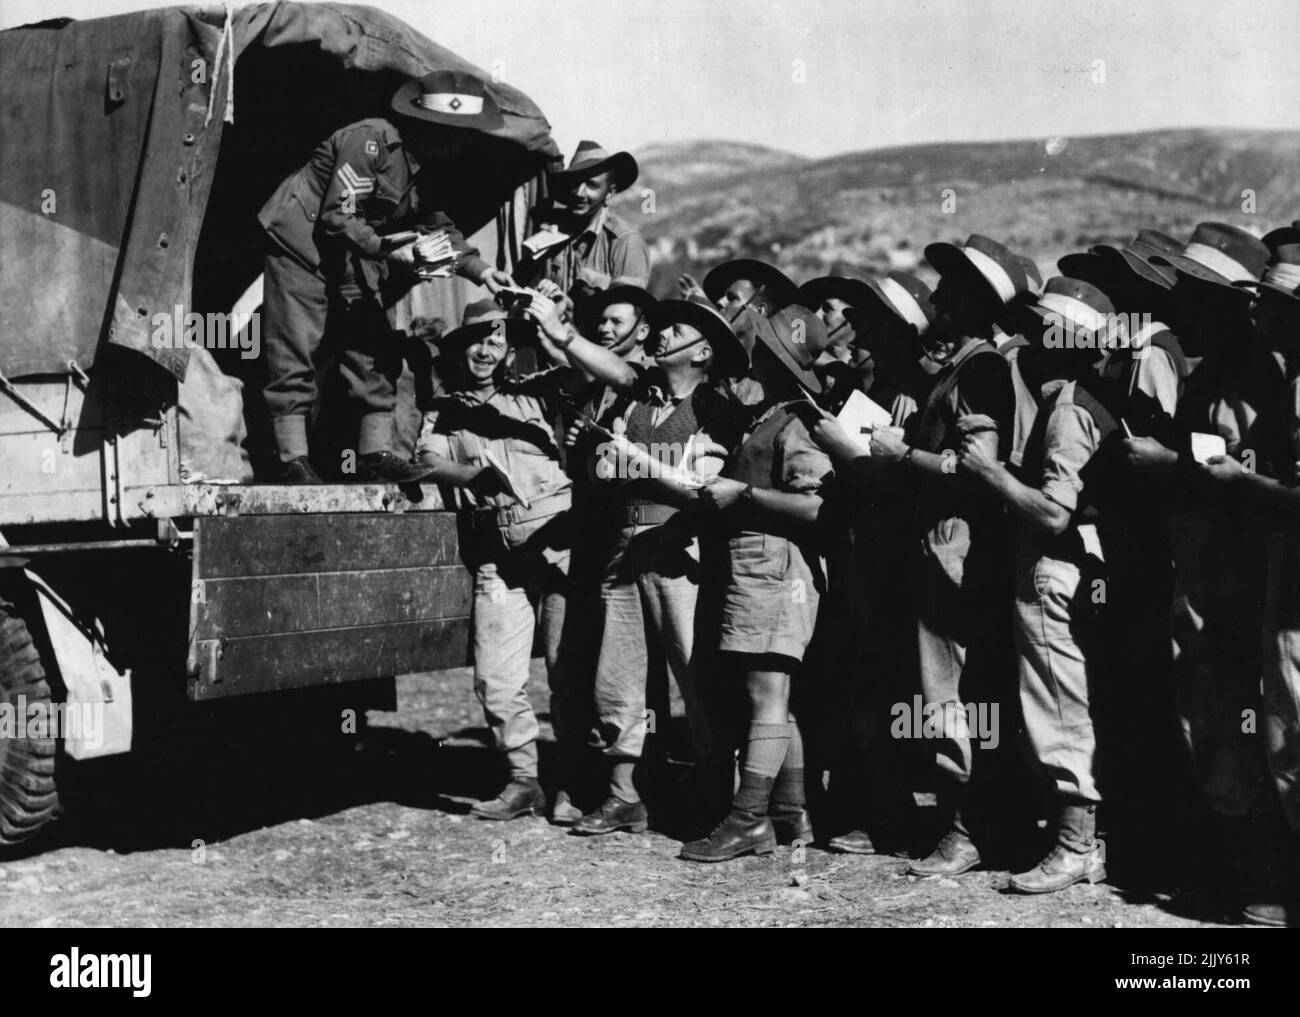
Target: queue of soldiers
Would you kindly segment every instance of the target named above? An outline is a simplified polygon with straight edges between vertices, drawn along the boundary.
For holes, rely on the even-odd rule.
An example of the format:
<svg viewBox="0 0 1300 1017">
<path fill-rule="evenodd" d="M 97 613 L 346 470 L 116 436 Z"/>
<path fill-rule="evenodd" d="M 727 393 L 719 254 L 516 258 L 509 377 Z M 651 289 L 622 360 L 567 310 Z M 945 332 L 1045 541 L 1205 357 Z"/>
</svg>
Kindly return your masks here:
<svg viewBox="0 0 1300 1017">
<path fill-rule="evenodd" d="M 543 213 L 567 238 L 509 274 L 487 267 L 454 233 L 459 271 L 489 290 L 438 343 L 440 395 L 426 408 L 414 463 L 400 461 L 377 424 L 361 437 L 373 477 L 446 484 L 466 520 L 462 551 L 473 574 L 474 686 L 504 768 L 502 792 L 473 809 L 489 821 L 543 814 L 585 836 L 644 830 L 653 819 L 643 799 L 649 693 L 665 675 L 681 694 L 703 824 L 680 857 L 710 863 L 814 841 L 844 853 L 911 853 L 910 874 L 935 878 L 1025 856 L 1009 887 L 1035 894 L 1105 879 L 1109 861 L 1192 878 L 1192 846 L 1214 839 L 1208 865 L 1223 907 L 1256 924 L 1300 923 L 1300 222 L 1258 238 L 1235 226 L 1202 222 L 1185 242 L 1146 228 L 1126 244 L 1067 255 L 1044 283 L 1034 263 L 984 235 L 924 248 L 938 287 L 901 271 L 878 278 L 823 277 L 797 285 L 771 264 L 730 260 L 663 300 L 648 293 L 649 261 L 641 236 L 607 204 L 637 179 L 635 159 L 586 142 L 549 184 L 561 202 Z M 394 165 L 408 167 L 420 120 L 472 128 L 496 114 L 490 95 L 468 75 L 432 75 L 394 97 L 402 132 L 382 120 L 347 127 L 319 151 L 320 227 L 297 231 L 320 241 L 322 259 L 410 267 L 419 249 L 388 250 L 381 233 L 415 221 L 454 234 L 422 208 L 340 211 L 337 189 L 382 184 Z M 296 366 L 268 388 L 288 481 L 312 479 L 299 421 L 318 316 L 284 297 L 280 321 Z M 549 799 L 538 780 L 538 722 L 526 691 L 534 642 L 543 646 L 559 767 Z M 392 413 L 392 373 L 362 347 L 346 365 L 359 398 L 377 414 Z M 941 821 L 928 840 L 913 795 L 916 745 L 926 754 Z M 339 280 L 365 291 L 367 272 L 303 266 L 317 297 Z M 594 746 L 603 758 L 603 801 L 582 800 Z"/>
</svg>

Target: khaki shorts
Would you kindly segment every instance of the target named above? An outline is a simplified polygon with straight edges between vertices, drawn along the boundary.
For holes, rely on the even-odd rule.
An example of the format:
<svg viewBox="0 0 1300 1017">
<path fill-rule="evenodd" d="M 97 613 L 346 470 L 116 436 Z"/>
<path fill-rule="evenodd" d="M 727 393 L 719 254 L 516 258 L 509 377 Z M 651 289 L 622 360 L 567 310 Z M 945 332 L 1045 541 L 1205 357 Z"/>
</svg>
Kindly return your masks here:
<svg viewBox="0 0 1300 1017">
<path fill-rule="evenodd" d="M 751 654 L 779 654 L 801 662 L 813 634 L 820 596 L 814 572 L 799 546 L 785 537 L 757 532 L 743 532 L 729 538 L 729 572 L 723 596 L 720 651 Z"/>
</svg>

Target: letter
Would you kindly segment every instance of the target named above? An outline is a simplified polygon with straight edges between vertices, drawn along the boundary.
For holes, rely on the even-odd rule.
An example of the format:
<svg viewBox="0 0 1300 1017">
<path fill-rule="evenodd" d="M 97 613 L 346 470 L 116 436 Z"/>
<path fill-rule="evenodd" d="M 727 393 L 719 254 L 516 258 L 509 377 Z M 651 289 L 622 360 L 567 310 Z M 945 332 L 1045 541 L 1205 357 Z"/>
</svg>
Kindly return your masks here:
<svg viewBox="0 0 1300 1017">
<path fill-rule="evenodd" d="M 923 737 L 937 739 L 944 736 L 944 723 L 943 712 L 947 704 L 940 704 L 932 703 L 925 706 L 925 718 L 923 728 Z"/>
<path fill-rule="evenodd" d="M 50 986 L 56 988 L 71 988 L 70 981 L 69 958 L 63 954 L 56 954 L 51 959 Z"/>
<path fill-rule="evenodd" d="M 248 312 L 246 326 L 241 335 L 241 359 L 256 359 L 260 354 L 260 312 Z"/>
<path fill-rule="evenodd" d="M 151 994 L 151 954 L 147 953 L 133 958 L 132 971 L 132 985 L 134 989 L 133 996 L 137 998 L 145 998 Z"/>
<path fill-rule="evenodd" d="M 1057 349 L 1068 348 L 1070 341 L 1067 335 L 1067 330 L 1064 326 L 1061 317 L 1053 311 L 1044 316 L 1049 326 L 1044 332 L 1043 339 L 1044 346 L 1049 349 Z"/>
<path fill-rule="evenodd" d="M 172 339 L 172 320 L 169 315 L 164 312 L 156 312 L 152 319 L 154 327 L 151 336 L 151 344 L 154 349 L 166 349 L 171 347 Z"/>
<path fill-rule="evenodd" d="M 7 702 L 0 702 L 0 740 L 14 739 L 16 735 L 16 728 L 13 705 Z"/>
<path fill-rule="evenodd" d="M 77 707 L 84 704 L 72 703 L 55 704 L 53 713 L 57 726 L 57 733 L 52 736 L 81 741 L 83 728 L 81 715 Z"/>
<path fill-rule="evenodd" d="M 101 987 L 99 961 L 97 955 L 88 955 L 82 958 L 79 980 L 79 986 L 83 988 L 96 988 Z"/>
<path fill-rule="evenodd" d="M 207 325 L 206 348 L 211 349 L 226 349 L 229 341 L 229 317 L 223 313 L 209 312 L 207 316 Z"/>
<path fill-rule="evenodd" d="M 204 324 L 202 316 L 196 312 L 187 312 L 184 317 L 184 328 L 182 342 L 182 347 L 188 349 L 202 348 Z"/>
<path fill-rule="evenodd" d="M 913 737 L 920 740 L 923 736 L 923 723 L 924 709 L 922 696 L 918 695 L 914 695 L 913 700 Z"/>
<path fill-rule="evenodd" d="M 133 963 L 133 956 L 126 954 L 115 955 L 107 954 L 102 956 L 101 960 L 103 971 L 103 988 L 116 988 L 127 987 L 131 978 L 131 970 Z"/>
<path fill-rule="evenodd" d="M 891 716 L 893 720 L 890 729 L 891 738 L 899 739 L 905 739 L 910 737 L 908 717 L 909 712 L 908 705 L 903 702 L 896 702 L 891 708 Z"/>
<path fill-rule="evenodd" d="M 103 703 L 84 703 L 80 705 L 82 709 L 81 725 L 83 734 L 83 739 L 92 749 L 99 749 L 103 743 Z"/>
</svg>

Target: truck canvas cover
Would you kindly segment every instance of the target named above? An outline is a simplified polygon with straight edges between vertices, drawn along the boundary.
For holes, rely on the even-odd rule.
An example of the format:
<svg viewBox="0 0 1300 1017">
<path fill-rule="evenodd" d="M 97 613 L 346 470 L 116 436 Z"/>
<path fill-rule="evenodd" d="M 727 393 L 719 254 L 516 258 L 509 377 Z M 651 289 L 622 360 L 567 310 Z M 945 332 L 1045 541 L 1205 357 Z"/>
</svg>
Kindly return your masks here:
<svg viewBox="0 0 1300 1017">
<path fill-rule="evenodd" d="M 306 161 L 315 145 L 336 128 L 366 116 L 387 116 L 391 94 L 406 79 L 440 69 L 468 70 L 483 77 L 505 116 L 505 124 L 490 136 L 479 134 L 448 187 L 448 209 L 467 236 L 497 220 L 501 238 L 510 234 L 499 218 L 515 189 L 535 177 L 557 156 L 545 118 L 530 99 L 383 12 L 359 6 L 278 2 L 242 7 L 175 7 L 82 22 L 52 21 L 0 32 L 0 226 L 9 252 L 0 267 L 0 370 L 10 379 L 90 367 L 105 342 L 142 353 L 178 379 L 184 379 L 189 351 L 151 344 L 153 315 L 181 307 L 225 312 L 262 269 L 256 212 L 282 178 Z"/>
</svg>

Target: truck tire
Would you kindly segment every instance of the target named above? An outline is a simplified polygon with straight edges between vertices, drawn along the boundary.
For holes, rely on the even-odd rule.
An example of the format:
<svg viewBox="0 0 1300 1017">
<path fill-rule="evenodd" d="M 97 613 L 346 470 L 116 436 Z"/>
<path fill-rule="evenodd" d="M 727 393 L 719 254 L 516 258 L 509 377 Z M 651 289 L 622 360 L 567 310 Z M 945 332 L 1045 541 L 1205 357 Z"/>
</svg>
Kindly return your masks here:
<svg viewBox="0 0 1300 1017">
<path fill-rule="evenodd" d="M 26 719 L 19 711 L 20 699 L 29 708 L 34 702 L 50 707 L 51 695 L 39 654 L 27 625 L 12 603 L 0 596 L 0 705 L 10 704 L 0 717 L 0 848 L 15 845 L 33 837 L 57 815 L 59 804 L 55 781 L 56 741 L 53 737 L 25 738 L 21 726 Z M 8 723 L 20 726 L 11 731 L 4 727 Z"/>
</svg>

